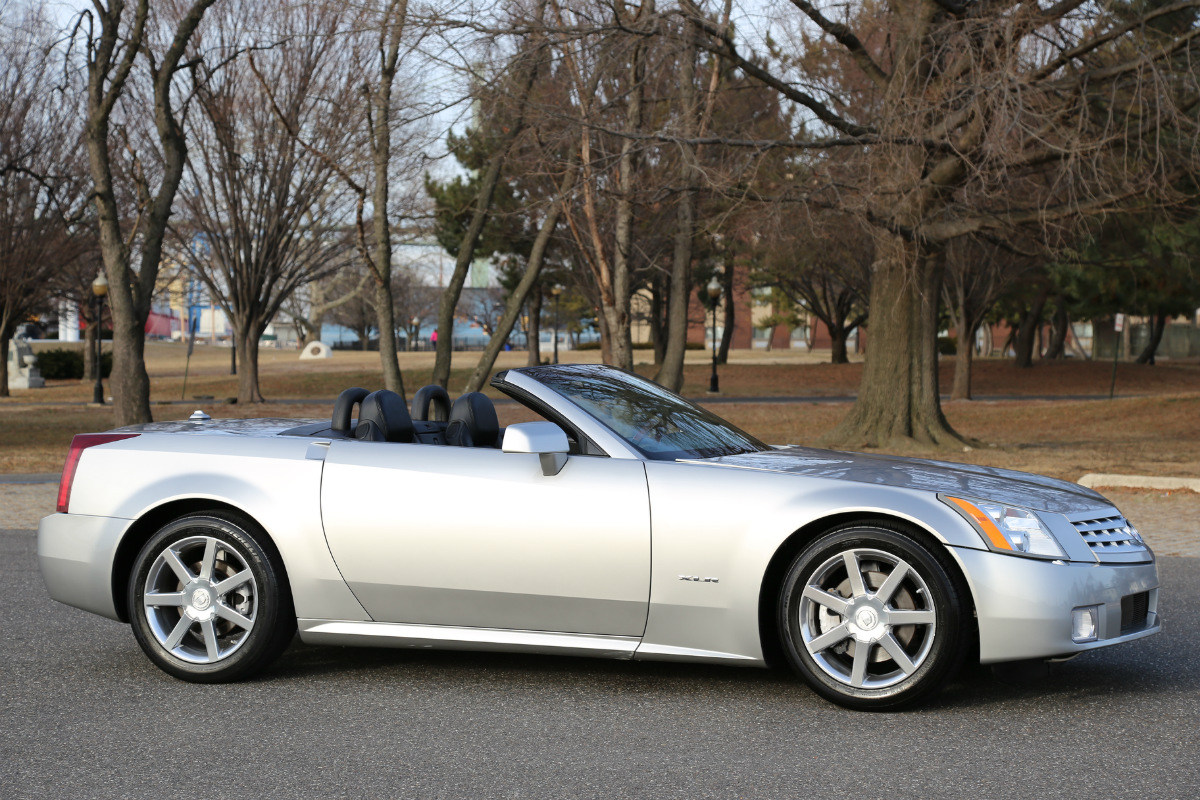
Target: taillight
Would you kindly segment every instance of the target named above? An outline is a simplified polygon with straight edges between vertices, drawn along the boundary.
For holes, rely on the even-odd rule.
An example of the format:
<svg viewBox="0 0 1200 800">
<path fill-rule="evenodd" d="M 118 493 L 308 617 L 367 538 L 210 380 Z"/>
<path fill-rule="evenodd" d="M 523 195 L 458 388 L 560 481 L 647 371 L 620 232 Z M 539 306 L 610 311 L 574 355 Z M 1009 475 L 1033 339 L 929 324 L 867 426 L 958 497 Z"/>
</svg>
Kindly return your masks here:
<svg viewBox="0 0 1200 800">
<path fill-rule="evenodd" d="M 139 434 L 77 434 L 73 438 L 61 478 L 56 509 L 57 513 L 67 513 L 69 505 L 72 486 L 78 464 L 82 451 L 90 447 L 136 437 Z"/>
</svg>

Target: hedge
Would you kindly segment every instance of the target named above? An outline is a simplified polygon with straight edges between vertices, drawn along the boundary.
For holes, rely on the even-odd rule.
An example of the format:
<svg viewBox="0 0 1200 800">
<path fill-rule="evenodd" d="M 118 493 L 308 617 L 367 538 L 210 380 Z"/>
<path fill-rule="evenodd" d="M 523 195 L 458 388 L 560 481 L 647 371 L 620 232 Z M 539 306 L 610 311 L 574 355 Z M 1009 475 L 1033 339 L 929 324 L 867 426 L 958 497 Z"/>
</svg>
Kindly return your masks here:
<svg viewBox="0 0 1200 800">
<path fill-rule="evenodd" d="M 84 354 L 82 350 L 54 349 L 37 352 L 37 366 L 43 378 L 50 380 L 67 380 L 71 379 L 80 380 L 84 378 Z M 112 354 L 108 351 L 104 351 L 101 358 L 103 377 L 109 377 L 112 366 Z"/>
</svg>

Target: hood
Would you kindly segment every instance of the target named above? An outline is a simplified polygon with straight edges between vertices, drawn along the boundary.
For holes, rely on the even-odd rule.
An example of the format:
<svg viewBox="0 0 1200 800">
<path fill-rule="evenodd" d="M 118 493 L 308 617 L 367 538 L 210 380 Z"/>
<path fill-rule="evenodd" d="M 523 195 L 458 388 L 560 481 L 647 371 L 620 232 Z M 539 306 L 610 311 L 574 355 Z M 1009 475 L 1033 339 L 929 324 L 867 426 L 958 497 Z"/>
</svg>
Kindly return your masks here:
<svg viewBox="0 0 1200 800">
<path fill-rule="evenodd" d="M 686 461 L 693 463 L 741 469 L 759 470 L 914 489 L 1005 503 L 1045 512 L 1062 513 L 1112 507 L 1111 503 L 1097 492 L 1074 483 L 1029 473 L 990 467 L 894 456 L 834 451 L 803 447 L 791 446 L 779 450 Z"/>
</svg>

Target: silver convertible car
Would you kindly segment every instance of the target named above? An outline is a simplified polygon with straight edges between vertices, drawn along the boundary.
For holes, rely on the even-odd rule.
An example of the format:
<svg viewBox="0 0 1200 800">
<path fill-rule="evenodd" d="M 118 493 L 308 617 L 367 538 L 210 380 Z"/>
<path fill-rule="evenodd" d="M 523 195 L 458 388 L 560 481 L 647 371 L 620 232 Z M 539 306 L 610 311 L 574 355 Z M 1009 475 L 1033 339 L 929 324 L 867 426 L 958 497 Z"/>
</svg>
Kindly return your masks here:
<svg viewBox="0 0 1200 800">
<path fill-rule="evenodd" d="M 182 680 L 210 682 L 238 679 L 266 667 L 294 639 L 323 644 L 517 651 L 758 666 L 785 662 L 821 696 L 858 709 L 894 708 L 917 701 L 948 681 L 966 658 L 984 663 L 1066 657 L 1159 632 L 1155 559 L 1135 528 L 1100 494 L 1072 483 L 1012 471 L 923 460 L 768 445 L 649 381 L 606 366 L 561 365 L 507 370 L 491 385 L 543 418 L 500 428 L 492 401 L 478 392 L 450 401 L 439 386 L 418 391 L 411 412 L 394 392 L 349 389 L 338 398 L 331 420 L 214 420 L 199 411 L 188 421 L 150 424 L 75 437 L 63 472 L 56 513 L 41 520 L 37 542 L 40 568 L 53 599 L 129 624 L 153 663 Z"/>
</svg>

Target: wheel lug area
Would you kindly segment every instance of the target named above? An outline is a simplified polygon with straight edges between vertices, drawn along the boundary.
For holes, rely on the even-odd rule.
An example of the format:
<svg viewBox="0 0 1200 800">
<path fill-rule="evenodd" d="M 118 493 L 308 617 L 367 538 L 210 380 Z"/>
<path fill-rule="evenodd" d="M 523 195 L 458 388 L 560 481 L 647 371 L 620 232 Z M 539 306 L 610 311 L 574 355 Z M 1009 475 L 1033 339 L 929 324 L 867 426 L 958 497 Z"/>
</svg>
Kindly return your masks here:
<svg viewBox="0 0 1200 800">
<path fill-rule="evenodd" d="M 863 643 L 873 643 L 878 641 L 886 635 L 890 629 L 886 610 L 882 604 L 870 597 L 855 598 L 847 607 L 844 619 L 851 634 L 856 641 Z"/>
<path fill-rule="evenodd" d="M 207 621 L 213 619 L 216 614 L 217 597 L 216 588 L 212 582 L 203 580 L 197 580 L 185 586 L 183 593 L 185 602 L 184 613 L 190 618 L 199 622 Z"/>
</svg>

